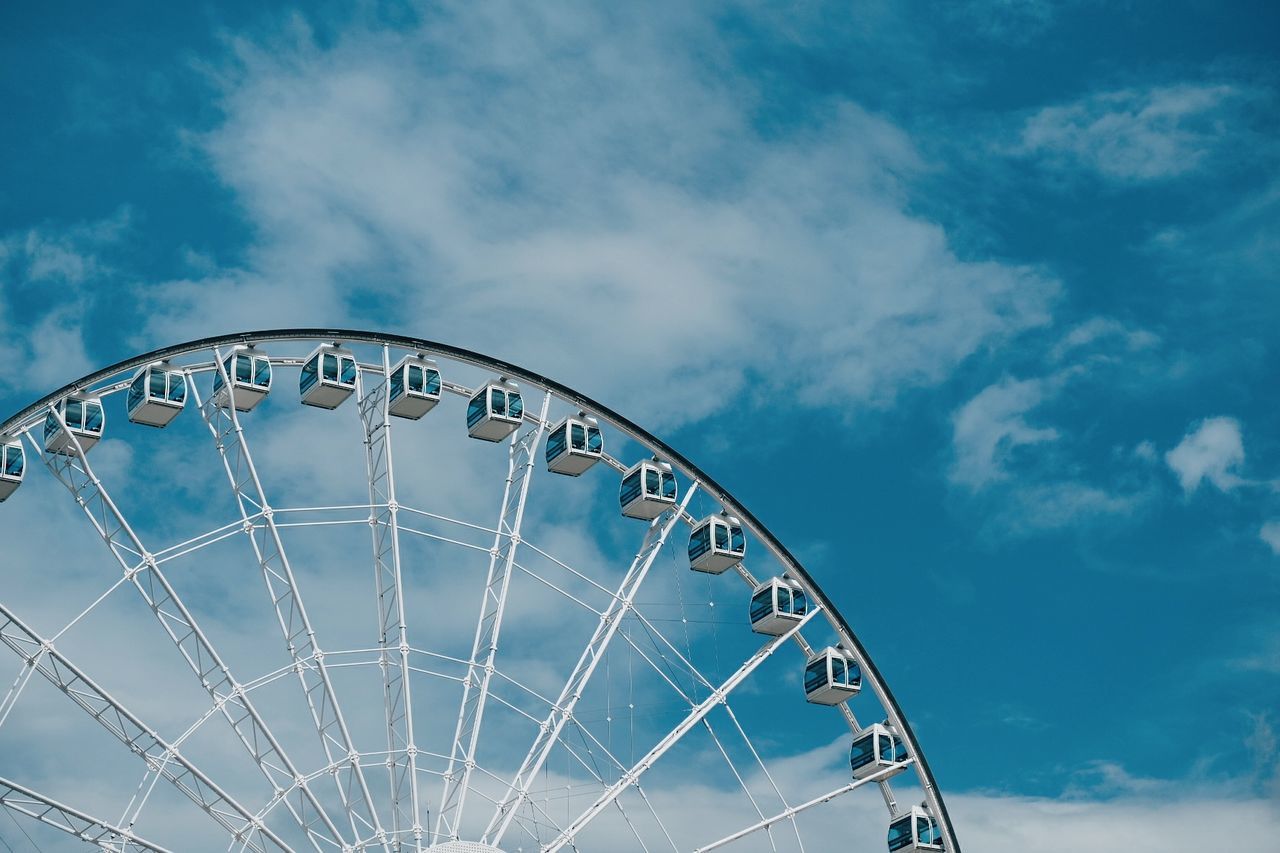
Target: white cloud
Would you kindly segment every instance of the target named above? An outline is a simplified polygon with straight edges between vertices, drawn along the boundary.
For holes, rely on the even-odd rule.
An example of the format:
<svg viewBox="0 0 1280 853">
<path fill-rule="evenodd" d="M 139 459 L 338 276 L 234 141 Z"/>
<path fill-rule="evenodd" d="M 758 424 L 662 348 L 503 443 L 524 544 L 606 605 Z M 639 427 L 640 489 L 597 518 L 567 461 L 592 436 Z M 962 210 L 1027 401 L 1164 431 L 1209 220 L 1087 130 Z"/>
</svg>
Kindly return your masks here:
<svg viewBox="0 0 1280 853">
<path fill-rule="evenodd" d="M 1197 489 L 1203 480 L 1207 480 L 1222 491 L 1230 491 L 1245 482 L 1234 472 L 1246 460 L 1239 422 L 1231 417 L 1211 417 L 1201 421 L 1191 429 L 1177 446 L 1165 454 L 1165 461 L 1177 476 L 1184 491 L 1189 494 Z"/>
<path fill-rule="evenodd" d="M 1059 434 L 1055 429 L 1032 427 L 1024 416 L 1043 401 L 1046 395 L 1045 380 L 1016 380 L 1006 378 L 997 383 L 987 387 L 958 410 L 953 417 L 953 446 L 955 457 L 950 473 L 951 481 L 977 491 L 995 480 L 1006 478 L 1004 463 L 1016 448 L 1056 440 Z"/>
<path fill-rule="evenodd" d="M 355 32 L 320 50 L 304 36 L 292 44 L 239 45 L 240 62 L 224 92 L 225 122 L 200 141 L 219 177 L 235 191 L 260 236 L 245 268 L 158 289 L 149 342 L 206 333 L 214 316 L 222 327 L 327 322 L 340 318 L 467 345 L 535 367 L 658 425 L 687 421 L 768 391 L 841 414 L 851 406 L 887 404 L 901 388 L 938 383 L 969 355 L 1047 322 L 1057 286 L 1030 268 L 957 257 L 943 229 L 909 211 L 909 178 L 920 165 L 910 140 L 899 128 L 849 102 L 831 102 L 814 126 L 776 135 L 758 131 L 753 112 L 758 96 L 745 74 L 715 64 L 714 34 L 685 19 L 604 19 L 629 13 L 542 4 L 502 8 L 453 6 L 414 34 Z"/>
<path fill-rule="evenodd" d="M 1070 164 L 1097 172 L 1104 177 L 1127 181 L 1148 181 L 1176 176 L 1196 170 L 1212 154 L 1222 138 L 1225 124 L 1223 109 L 1242 94 L 1232 87 L 1187 84 L 1142 90 L 1128 89 L 1092 95 L 1070 104 L 1043 108 L 1027 120 L 1020 135 L 1019 153 L 1043 157 L 1057 164 Z"/>
<path fill-rule="evenodd" d="M 1265 522 L 1262 526 L 1259 533 L 1261 540 L 1268 545 L 1274 554 L 1280 555 L 1280 519 L 1275 519 Z"/>
</svg>

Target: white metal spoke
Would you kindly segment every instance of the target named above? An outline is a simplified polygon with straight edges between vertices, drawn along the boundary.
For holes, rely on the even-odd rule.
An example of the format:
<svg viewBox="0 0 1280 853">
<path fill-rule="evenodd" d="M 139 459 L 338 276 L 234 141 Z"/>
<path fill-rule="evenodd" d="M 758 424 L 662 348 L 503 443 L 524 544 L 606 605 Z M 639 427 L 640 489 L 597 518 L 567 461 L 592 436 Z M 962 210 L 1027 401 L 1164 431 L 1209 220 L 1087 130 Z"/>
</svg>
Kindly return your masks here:
<svg viewBox="0 0 1280 853">
<path fill-rule="evenodd" d="M 791 807 L 711 843 L 695 849 L 694 853 L 704 853 L 724 846 L 760 830 L 765 829 L 785 820 L 793 820 L 796 815 L 813 807 L 827 803 L 836 798 L 870 783 L 878 782 L 900 770 L 911 763 L 909 760 L 885 767 L 880 771 L 866 778 L 853 781 L 803 803 Z"/>
<path fill-rule="evenodd" d="M 0 803 L 15 813 L 22 814 L 67 833 L 81 840 L 108 850 L 120 850 L 125 843 L 137 848 L 162 853 L 170 853 L 168 849 L 146 840 L 130 831 L 113 825 L 66 805 L 6 778 L 0 777 Z"/>
<path fill-rule="evenodd" d="M 727 704 L 727 696 L 740 684 L 782 644 L 820 612 L 818 607 L 812 607 L 801 620 L 790 627 L 787 632 L 768 641 L 717 689 L 690 711 L 688 715 L 629 770 L 625 773 L 549 845 L 544 848 L 544 853 L 553 853 L 568 843 L 596 816 L 607 807 L 628 787 L 637 784 L 640 776 L 677 743 L 690 730 L 695 726 L 718 704 Z"/>
<path fill-rule="evenodd" d="M 74 441 L 74 455 L 44 454 L 45 465 L 71 493 L 117 561 L 125 576 L 138 592 L 231 727 L 273 789 L 286 788 L 299 773 L 237 681 L 111 497 L 103 482 L 94 473 L 78 440 Z M 317 851 L 343 845 L 341 835 L 309 788 L 303 786 L 287 804 L 288 810 Z M 37 453 L 41 452 L 32 435 L 26 435 Z"/>
<path fill-rule="evenodd" d="M 290 655 L 298 665 L 296 671 L 328 762 L 333 763 L 336 756 L 347 756 L 350 760 L 338 769 L 333 778 L 355 837 L 362 835 L 362 827 L 383 838 L 381 824 L 361 766 L 304 605 L 271 508 L 267 500 L 232 399 L 222 408 L 212 396 L 202 403 L 194 382 L 188 381 L 189 391 L 212 435 L 222 461 L 274 607 Z M 224 367 L 221 352 L 215 350 L 218 371 L 229 394 L 234 394 L 233 384 Z M 249 518 L 260 511 L 261 518 L 255 526 Z M 310 656 L 314 659 L 305 665 L 302 661 Z"/>
<path fill-rule="evenodd" d="M 34 662 L 34 668 L 141 759 L 152 770 L 160 774 L 204 811 L 235 839 L 248 841 L 250 849 L 264 851 L 271 847 L 286 851 L 290 849 L 274 832 L 255 820 L 253 814 L 226 793 L 168 742 L 102 689 L 47 641 L 0 603 L 0 641 L 25 660 Z M 43 657 L 30 654 L 33 646 L 44 650 Z"/>
<path fill-rule="evenodd" d="M 553 749 L 567 721 L 571 719 L 576 705 L 624 618 L 633 609 L 634 598 L 671 531 L 680 520 L 680 516 L 696 492 L 698 483 L 691 482 L 677 511 L 669 510 L 652 521 L 640 548 L 562 690 L 486 829 L 482 842 L 498 845 L 519 807 L 528 797 L 529 788 Z"/>
<path fill-rule="evenodd" d="M 421 848 L 423 828 L 419 810 L 416 743 L 414 736 L 409 670 L 410 651 L 402 586 L 398 515 L 392 451 L 389 383 L 391 372 L 389 350 L 384 345 L 382 378 L 367 389 L 363 370 L 357 370 L 358 407 L 363 426 L 371 509 L 370 516 L 379 627 L 378 637 L 387 735 L 392 824 L 392 850 L 400 851 L 403 831 L 411 830 L 416 848 Z"/>
<path fill-rule="evenodd" d="M 489 566 L 467 676 L 463 683 L 463 694 L 435 832 L 436 839 L 457 839 L 476 753 L 485 706 L 494 669 L 513 565 L 521 539 L 521 531 L 529 487 L 552 396 L 548 392 L 544 397 L 536 425 L 522 434 L 513 434 L 509 452 L 509 462 L 495 538 L 490 554 Z"/>
</svg>

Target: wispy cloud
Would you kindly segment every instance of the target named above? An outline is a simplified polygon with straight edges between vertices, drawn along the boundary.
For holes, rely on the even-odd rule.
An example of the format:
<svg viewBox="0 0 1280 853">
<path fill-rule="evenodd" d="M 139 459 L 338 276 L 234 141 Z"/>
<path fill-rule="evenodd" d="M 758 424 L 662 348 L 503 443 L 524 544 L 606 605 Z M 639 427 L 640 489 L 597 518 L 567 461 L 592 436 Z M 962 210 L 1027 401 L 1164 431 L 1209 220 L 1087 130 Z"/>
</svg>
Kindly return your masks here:
<svg viewBox="0 0 1280 853">
<path fill-rule="evenodd" d="M 1165 461 L 1178 478 L 1185 493 L 1193 493 L 1205 479 L 1222 491 L 1230 491 L 1245 482 L 1236 471 L 1246 461 L 1240 425 L 1236 419 L 1228 417 L 1209 417 L 1193 426 L 1175 448 L 1165 454 Z"/>
<path fill-rule="evenodd" d="M 976 491 L 996 480 L 1005 479 L 1004 461 L 1019 447 L 1058 439 L 1058 432 L 1054 428 L 1030 426 L 1026 418 L 1027 413 L 1043 401 L 1047 393 L 1044 380 L 1015 380 L 1006 378 L 986 388 L 959 409 L 953 417 L 953 443 L 955 458 L 949 474 L 952 482 Z"/>
<path fill-rule="evenodd" d="M 229 325 L 251 325 L 354 314 L 382 326 L 460 341 L 529 364 L 662 425 L 693 419 L 764 391 L 836 410 L 891 402 L 902 388 L 937 384 L 974 352 L 994 348 L 1049 320 L 1058 284 L 1032 267 L 958 257 L 943 227 L 910 211 L 911 181 L 921 161 L 903 130 L 847 100 L 828 101 L 813 122 L 764 133 L 755 120 L 759 93 L 751 79 L 704 43 L 717 37 L 684 19 L 660 20 L 557 4 L 487 8 L 452 6 L 412 33 L 356 31 L 321 49 L 304 34 L 286 47 L 243 44 L 222 96 L 225 120 L 201 141 L 217 177 L 235 191 L 260 236 L 245 267 L 162 287 L 149 330 L 154 339 L 169 339 L 203 332 L 213 312 Z M 704 50 L 672 50 L 696 33 Z"/>
<path fill-rule="evenodd" d="M 1184 84 L 1143 89 L 1125 89 L 1092 95 L 1070 104 L 1046 107 L 1031 116 L 1022 127 L 1018 151 L 1024 155 L 1040 157 L 1052 165 L 1082 168 L 1110 179 L 1137 182 L 1164 179 L 1190 173 L 1203 165 L 1221 143 L 1226 132 L 1225 108 L 1239 100 L 1243 94 L 1233 86 Z"/>
</svg>

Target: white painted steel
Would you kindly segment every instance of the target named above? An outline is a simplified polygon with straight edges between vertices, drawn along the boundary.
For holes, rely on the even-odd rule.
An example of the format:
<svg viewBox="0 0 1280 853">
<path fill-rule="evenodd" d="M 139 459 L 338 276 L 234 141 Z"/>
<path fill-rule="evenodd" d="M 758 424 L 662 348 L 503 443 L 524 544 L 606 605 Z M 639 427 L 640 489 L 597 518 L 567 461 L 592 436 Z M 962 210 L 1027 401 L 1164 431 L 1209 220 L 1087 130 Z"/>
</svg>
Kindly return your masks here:
<svg viewBox="0 0 1280 853">
<path fill-rule="evenodd" d="M 635 656 L 683 696 L 685 692 L 661 670 L 672 661 L 687 669 L 699 683 L 711 685 L 633 604 L 641 582 L 676 522 L 696 523 L 686 509 L 695 489 L 709 495 L 720 511 L 743 520 L 743 526 L 782 567 L 784 576 L 805 590 L 813 618 L 820 609 L 848 657 L 859 664 L 865 685 L 881 704 L 890 727 L 900 732 L 924 792 L 927 809 L 938 821 L 949 851 L 960 852 L 935 782 L 900 709 L 858 640 L 800 565 L 736 500 L 675 451 L 609 409 L 546 378 L 484 356 L 431 342 L 364 332 L 313 329 L 255 333 L 200 341 L 147 354 L 91 375 L 57 391 L 0 425 L 0 435 L 33 437 L 51 403 L 75 395 L 103 398 L 125 391 L 132 371 L 163 360 L 181 372 L 216 441 L 241 511 L 240 522 L 188 538 L 153 555 L 143 547 L 72 441 L 45 457 L 46 465 L 76 498 L 125 573 L 113 586 L 133 584 L 214 702 L 175 747 L 208 718 L 222 714 L 273 787 L 271 802 L 247 818 L 260 821 L 278 804 L 284 804 L 315 850 L 362 849 L 367 845 L 399 850 L 410 840 L 419 849 L 430 840 L 442 851 L 496 850 L 521 805 L 534 810 L 519 820 L 556 826 L 545 805 L 532 798 L 533 779 L 557 747 L 581 764 L 601 793 L 587 812 L 557 828 L 558 847 L 607 808 L 621 808 L 621 792 L 634 789 L 653 811 L 636 782 L 649 765 L 705 720 L 716 696 L 697 705 L 687 718 L 629 770 L 574 716 L 577 703 L 625 616 L 634 615 L 665 644 L 647 653 L 625 634 Z M 572 575 L 567 586 L 519 564 L 520 523 L 505 523 L 513 484 L 519 495 L 519 516 L 528 497 L 528 477 L 513 476 L 518 437 L 513 439 L 504 509 L 490 549 L 473 540 L 484 525 L 442 528 L 457 522 L 396 503 L 388 433 L 384 463 L 376 460 L 374 435 L 390 413 L 374 392 L 389 374 L 392 348 L 407 358 L 439 357 L 510 378 L 547 393 L 541 417 L 524 416 L 540 434 L 546 427 L 549 401 L 596 418 L 671 466 L 689 485 L 678 508 L 657 507 L 643 546 L 617 591 L 600 589 L 612 597 L 602 613 L 587 605 L 575 583 L 598 586 L 591 578 L 551 558 Z M 267 504 L 235 412 L 238 394 L 222 366 L 226 348 L 297 341 L 313 346 L 334 341 L 381 346 L 382 364 L 359 364 L 357 376 L 371 384 L 358 390 L 370 481 L 369 506 L 326 509 L 352 511 L 349 517 L 318 507 L 274 508 Z M 586 609 L 600 619 L 595 632 L 556 701 L 542 700 L 549 709 L 514 778 L 499 780 L 475 762 L 485 702 L 490 698 L 531 719 L 527 712 L 488 689 L 493 674 L 527 691 L 498 665 L 497 642 L 507 585 L 514 570 L 535 578 L 573 607 Z M 254 544 L 285 638 L 294 641 L 293 667 L 242 683 L 234 680 L 159 569 L 159 564 L 225 540 L 241 528 Z M 283 527 L 371 523 L 380 608 L 379 645 L 371 654 L 339 664 L 316 643 L 278 536 Z M 471 657 L 458 662 L 439 655 L 430 667 L 412 665 L 398 551 L 398 534 L 401 529 L 442 542 L 490 551 L 490 573 Z M 300 677 L 328 760 L 324 767 L 300 773 L 284 755 L 248 699 L 248 691 L 287 676 L 293 670 Z M 428 673 L 464 684 L 464 697 L 450 755 L 434 756 L 456 772 L 425 768 L 412 734 L 410 673 Z M 382 669 L 387 751 L 359 753 L 353 746 L 326 671 L 337 666 L 378 666 Z M 481 843 L 458 838 L 465 797 L 482 795 L 470 779 L 477 771 L 504 788 Z M 324 774 L 344 778 L 352 837 L 343 839 L 307 786 Z M 416 809 L 420 797 L 406 791 L 421 778 L 444 777 L 442 803 L 457 803 L 436 816 L 442 834 L 430 838 Z M 391 830 L 384 833 L 361 767 L 376 765 L 389 768 Z M 817 799 L 761 819 L 760 830 L 870 781 L 879 785 L 891 815 L 899 812 L 891 790 L 878 773 Z M 31 673 L 52 660 L 44 648 L 27 649 L 33 666 L 19 675 L 0 709 L 2 725 Z M 209 413 L 214 403 L 200 404 L 195 378 L 217 373 L 224 382 L 220 411 Z M 305 351 L 269 359 L 274 368 L 297 368 L 305 361 Z M 813 652 L 798 629 L 766 645 L 774 649 L 789 638 L 808 656 Z M 725 708 L 766 777 L 769 773 L 727 703 Z M 453 382 L 442 382 L 443 391 L 468 399 L 475 391 Z M 861 729 L 846 702 L 836 707 L 854 733 Z M 614 777 L 591 765 L 602 756 L 622 773 Z M 417 513 L 420 530 L 410 530 L 397 518 L 407 512 Z M 620 812 L 641 848 L 648 849 L 628 814 Z M 589 746 L 570 746 L 571 730 L 592 741 Z M 751 587 L 756 583 L 744 565 L 731 567 Z M 618 459 L 602 454 L 609 467 L 625 472 Z M 653 812 L 661 837 L 671 839 L 657 812 Z M 733 764 L 713 730 L 707 729 L 723 756 Z M 539 434 L 529 445 L 529 461 L 538 449 Z M 147 799 L 143 795 L 131 812 L 136 816 Z M 377 487 L 385 464 L 386 489 Z"/>
</svg>

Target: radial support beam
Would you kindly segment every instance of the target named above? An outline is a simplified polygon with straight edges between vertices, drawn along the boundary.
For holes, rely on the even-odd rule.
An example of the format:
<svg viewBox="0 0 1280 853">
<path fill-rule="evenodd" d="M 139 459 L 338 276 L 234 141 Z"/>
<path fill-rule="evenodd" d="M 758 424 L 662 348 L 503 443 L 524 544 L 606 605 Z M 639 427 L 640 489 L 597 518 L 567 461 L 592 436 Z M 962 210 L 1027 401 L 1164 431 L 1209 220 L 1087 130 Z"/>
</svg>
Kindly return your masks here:
<svg viewBox="0 0 1280 853">
<path fill-rule="evenodd" d="M 74 455 L 43 454 L 46 466 L 74 497 L 124 572 L 209 695 L 273 790 L 290 789 L 286 807 L 317 851 L 344 847 L 343 837 L 307 785 L 292 786 L 300 775 L 252 702 L 192 615 L 88 463 L 78 439 L 73 442 Z M 33 435 L 26 434 L 37 454 L 42 452 Z M 57 408 L 50 410 L 61 420 Z"/>
<path fill-rule="evenodd" d="M 742 666 L 689 712 L 687 716 L 634 765 L 600 795 L 595 802 L 572 822 L 549 844 L 542 848 L 543 853 L 554 853 L 573 841 L 574 837 L 592 820 L 615 801 L 627 788 L 638 784 L 640 777 L 659 759 L 673 747 L 717 705 L 726 704 L 729 694 L 744 681 L 780 646 L 821 611 L 816 607 L 810 609 L 801 620 L 790 627 L 786 633 L 771 639 L 744 662 Z"/>
<path fill-rule="evenodd" d="M 384 833 L 335 692 L 316 635 L 306 611 L 271 508 L 264 493 L 232 398 L 225 407 L 217 406 L 214 395 L 202 402 L 194 382 L 187 385 L 214 439 L 263 576 L 316 729 L 329 763 L 344 755 L 350 759 L 333 775 L 339 796 L 347 812 L 353 835 L 358 838 L 371 830 L 387 850 Z M 216 368 L 229 394 L 234 396 L 234 385 L 227 374 L 221 351 L 215 349 Z"/>
<path fill-rule="evenodd" d="M 0 604 L 0 643 L 6 645 L 144 761 L 150 771 L 158 773 L 205 812 L 238 842 L 257 852 L 275 849 L 289 851 L 290 847 L 243 806 L 227 794 L 173 746 L 107 693 L 70 661 L 2 604 Z"/>
<path fill-rule="evenodd" d="M 704 846 L 695 849 L 693 853 L 704 853 L 724 846 L 755 832 L 762 830 L 781 822 L 792 819 L 798 814 L 816 806 L 821 805 L 867 784 L 878 782 L 898 772 L 912 762 L 908 760 L 887 767 L 866 778 L 858 779 L 799 805 L 789 807 L 780 812 Z"/>
<path fill-rule="evenodd" d="M 65 832 L 83 841 L 108 850 L 123 850 L 126 844 L 134 848 L 161 853 L 171 853 L 168 849 L 153 843 L 125 829 L 118 827 L 54 800 L 6 778 L 0 777 L 0 804 L 13 811 Z"/>
<path fill-rule="evenodd" d="M 371 510 L 370 520 L 379 624 L 379 663 L 383 679 L 391 801 L 391 848 L 399 853 L 404 833 L 411 832 L 416 849 L 422 849 L 423 828 L 419 808 L 416 743 L 414 738 L 409 666 L 410 651 L 402 586 L 398 515 L 392 451 L 389 388 L 390 366 L 389 347 L 383 346 L 383 376 L 367 387 L 363 370 L 357 373 L 359 414 L 363 425 Z"/>
<path fill-rule="evenodd" d="M 435 832 L 436 841 L 458 839 L 465 801 L 475 760 L 482 720 L 492 678 L 512 571 L 521 537 L 521 530 L 532 472 L 545 428 L 552 394 L 546 393 L 544 397 L 536 425 L 521 434 L 513 434 L 509 452 L 509 464 L 497 526 L 467 675 L 463 683 L 463 694 Z"/>
<path fill-rule="evenodd" d="M 596 629 L 558 697 L 506 793 L 498 804 L 482 839 L 483 843 L 498 846 L 520 807 L 528 799 L 530 789 L 559 738 L 564 727 L 572 717 L 577 703 L 625 617 L 633 607 L 635 597 L 651 566 L 697 490 L 697 482 L 691 482 L 679 506 L 654 519 L 649 526 L 643 543 L 608 606 L 601 615 Z"/>
</svg>

